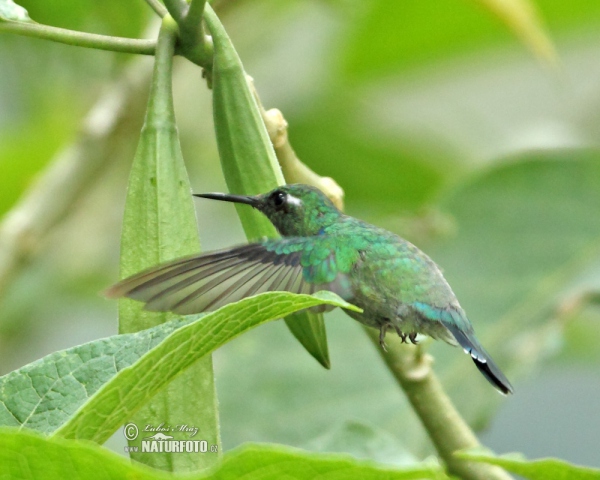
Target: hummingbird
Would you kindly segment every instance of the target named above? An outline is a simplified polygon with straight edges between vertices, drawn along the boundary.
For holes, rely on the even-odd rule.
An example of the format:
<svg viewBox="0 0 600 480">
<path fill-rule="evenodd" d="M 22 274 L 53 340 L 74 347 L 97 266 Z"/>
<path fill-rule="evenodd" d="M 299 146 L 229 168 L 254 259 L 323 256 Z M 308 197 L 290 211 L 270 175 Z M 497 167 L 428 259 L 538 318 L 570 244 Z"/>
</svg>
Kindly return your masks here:
<svg viewBox="0 0 600 480">
<path fill-rule="evenodd" d="M 268 291 L 285 291 L 294 293 L 311 294 L 320 290 L 329 290 L 362 309 L 362 313 L 346 310 L 347 314 L 359 322 L 379 330 L 379 343 L 385 351 L 385 336 L 388 330 L 396 331 L 403 343 L 417 343 L 417 334 L 423 334 L 461 347 L 471 358 L 481 373 L 497 390 L 506 395 L 513 392 L 513 387 L 477 339 L 473 327 L 440 269 L 432 259 L 414 245 L 393 233 L 342 213 L 320 190 L 307 185 L 294 184 L 281 186 L 267 193 L 252 196 L 217 193 L 193 194 L 198 197 L 248 205 L 266 216 L 282 237 L 277 239 L 269 239 L 228 249 L 180 258 L 149 269 L 121 281 L 104 292 L 108 298 L 126 297 L 145 303 L 145 309 L 152 311 L 169 311 L 184 315 L 213 310 L 240 299 Z"/>
</svg>

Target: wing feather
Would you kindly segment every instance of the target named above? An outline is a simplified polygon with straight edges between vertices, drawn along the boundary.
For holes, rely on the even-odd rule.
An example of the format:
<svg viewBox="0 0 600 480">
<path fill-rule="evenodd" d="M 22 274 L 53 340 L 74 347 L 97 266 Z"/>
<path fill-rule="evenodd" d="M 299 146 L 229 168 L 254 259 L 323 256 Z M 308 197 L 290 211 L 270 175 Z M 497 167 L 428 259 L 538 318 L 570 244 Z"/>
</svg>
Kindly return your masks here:
<svg viewBox="0 0 600 480">
<path fill-rule="evenodd" d="M 348 300 L 349 295 L 343 273 L 338 273 L 334 281 L 321 283 L 313 279 L 314 266 L 302 266 L 307 238 L 286 238 L 278 240 L 273 240 L 205 254 L 186 257 L 163 264 L 123 280 L 107 290 L 106 295 L 111 298 L 126 297 L 146 303 L 145 309 L 155 311 L 171 311 L 182 314 L 192 314 L 214 309 L 246 297 L 269 291 L 285 291 L 310 294 L 322 289 L 331 290 Z M 327 260 L 331 266 L 335 264 L 335 254 L 331 251 Z"/>
</svg>

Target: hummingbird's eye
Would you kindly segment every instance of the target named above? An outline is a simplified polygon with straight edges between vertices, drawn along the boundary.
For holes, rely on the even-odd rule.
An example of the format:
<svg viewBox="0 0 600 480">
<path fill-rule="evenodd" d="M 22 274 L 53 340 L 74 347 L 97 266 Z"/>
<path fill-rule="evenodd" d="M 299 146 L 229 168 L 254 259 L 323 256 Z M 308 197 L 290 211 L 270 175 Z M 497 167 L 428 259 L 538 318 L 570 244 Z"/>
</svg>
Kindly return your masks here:
<svg viewBox="0 0 600 480">
<path fill-rule="evenodd" d="M 280 191 L 276 191 L 272 194 L 271 198 L 272 202 L 275 207 L 282 207 L 285 203 L 287 195 L 284 192 Z"/>
</svg>

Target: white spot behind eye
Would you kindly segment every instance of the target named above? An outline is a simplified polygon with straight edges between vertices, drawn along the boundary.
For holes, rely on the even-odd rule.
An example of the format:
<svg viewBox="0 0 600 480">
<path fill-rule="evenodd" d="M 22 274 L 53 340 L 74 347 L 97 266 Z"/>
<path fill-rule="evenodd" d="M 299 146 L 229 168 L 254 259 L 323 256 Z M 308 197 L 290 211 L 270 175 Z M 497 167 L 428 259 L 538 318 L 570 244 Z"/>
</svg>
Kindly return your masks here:
<svg viewBox="0 0 600 480">
<path fill-rule="evenodd" d="M 287 202 L 292 205 L 299 207 L 301 207 L 303 204 L 302 200 L 294 196 L 288 194 L 287 198 Z"/>
</svg>

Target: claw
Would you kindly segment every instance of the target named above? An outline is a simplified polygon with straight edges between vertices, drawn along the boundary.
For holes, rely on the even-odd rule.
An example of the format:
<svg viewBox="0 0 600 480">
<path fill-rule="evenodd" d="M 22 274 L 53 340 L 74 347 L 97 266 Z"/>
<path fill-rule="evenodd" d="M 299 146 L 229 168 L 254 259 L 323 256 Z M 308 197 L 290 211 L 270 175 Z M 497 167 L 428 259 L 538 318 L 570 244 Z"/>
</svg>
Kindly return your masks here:
<svg viewBox="0 0 600 480">
<path fill-rule="evenodd" d="M 397 325 L 393 325 L 393 327 L 398 335 L 401 339 L 402 343 L 406 343 L 406 334 L 403 333 Z"/>
<path fill-rule="evenodd" d="M 379 342 L 382 349 L 386 352 L 387 352 L 387 347 L 384 340 L 389 326 L 388 324 L 382 324 L 380 327 Z"/>
<path fill-rule="evenodd" d="M 411 332 L 408 336 L 412 344 L 417 345 L 418 343 L 417 339 L 416 341 L 417 333 L 415 332 Z"/>
</svg>

